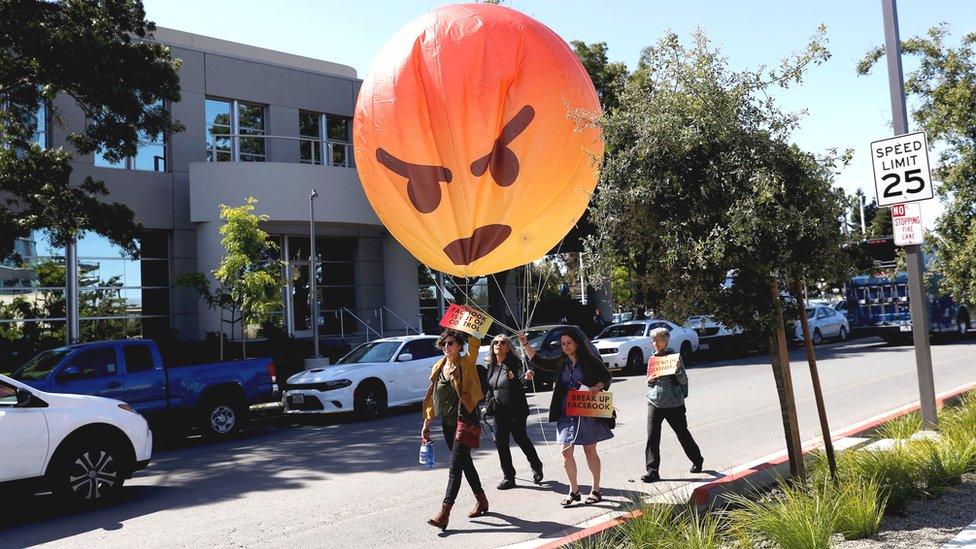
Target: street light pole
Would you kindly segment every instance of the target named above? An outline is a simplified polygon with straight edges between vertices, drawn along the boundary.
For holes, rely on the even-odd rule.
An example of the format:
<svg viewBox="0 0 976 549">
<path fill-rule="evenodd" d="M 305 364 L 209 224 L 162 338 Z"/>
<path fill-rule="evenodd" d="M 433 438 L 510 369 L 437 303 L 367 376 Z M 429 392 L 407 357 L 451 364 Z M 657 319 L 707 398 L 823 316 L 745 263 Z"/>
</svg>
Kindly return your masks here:
<svg viewBox="0 0 976 549">
<path fill-rule="evenodd" d="M 862 192 L 859 196 L 860 222 L 862 234 L 863 237 L 866 233 L 865 218 L 864 210 L 865 202 L 866 199 L 865 196 Z"/>
<path fill-rule="evenodd" d="M 314 188 L 309 196 L 310 206 L 310 246 L 309 269 L 309 282 L 311 306 L 311 320 L 313 335 L 313 352 L 316 359 L 320 357 L 319 350 L 319 331 L 318 327 L 319 311 L 319 302 L 317 294 L 317 277 L 315 233 L 314 199 L 319 196 L 317 192 Z"/>
<path fill-rule="evenodd" d="M 908 275 L 909 302 L 920 396 L 920 401 L 923 423 L 928 428 L 937 428 L 937 417 L 926 305 L 927 301 L 923 291 L 922 276 L 923 268 L 919 245 L 905 246 Z M 895 136 L 908 133 L 907 109 L 905 99 L 896 3 L 895 0 L 882 0 L 885 37 L 886 57 L 889 80 L 889 90 Z"/>
</svg>

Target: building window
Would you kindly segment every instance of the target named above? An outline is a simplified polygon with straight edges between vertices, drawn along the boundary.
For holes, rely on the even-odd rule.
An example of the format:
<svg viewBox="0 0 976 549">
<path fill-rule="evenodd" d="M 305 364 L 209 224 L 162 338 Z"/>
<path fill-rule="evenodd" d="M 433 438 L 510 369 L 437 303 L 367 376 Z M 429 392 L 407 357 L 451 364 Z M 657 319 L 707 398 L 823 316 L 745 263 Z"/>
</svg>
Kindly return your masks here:
<svg viewBox="0 0 976 549">
<path fill-rule="evenodd" d="M 350 118 L 333 115 L 325 115 L 325 123 L 327 130 L 327 139 L 329 164 L 333 166 L 353 167 L 353 160 L 351 152 L 351 131 L 352 121 Z"/>
<path fill-rule="evenodd" d="M 16 239 L 14 247 L 15 256 L 0 263 L 0 363 L 13 369 L 41 350 L 62 345 L 67 342 L 65 297 L 66 293 L 66 276 L 64 250 L 47 246 L 47 240 L 41 232 L 36 232 L 29 238 Z"/>
<path fill-rule="evenodd" d="M 206 123 L 207 161 L 213 162 L 232 161 L 242 161 L 261 162 L 266 161 L 265 132 L 265 106 L 247 103 L 235 100 L 227 100 L 207 98 L 205 107 Z"/>
<path fill-rule="evenodd" d="M 321 132 L 322 116 L 321 114 L 306 111 L 299 111 L 299 137 L 300 159 L 301 163 L 319 165 L 323 163 Z"/>
<path fill-rule="evenodd" d="M 206 123 L 207 131 L 206 137 L 207 145 L 207 161 L 214 162 L 231 161 L 231 137 L 232 133 L 231 122 L 231 111 L 232 105 L 231 101 L 218 100 L 207 98 L 205 104 Z"/>
<path fill-rule="evenodd" d="M 38 108 L 33 114 L 32 118 L 29 122 L 34 128 L 34 134 L 31 142 L 36 144 L 42 149 L 50 148 L 49 105 L 47 101 L 42 101 Z"/>
<path fill-rule="evenodd" d="M 95 153 L 94 165 L 100 167 L 146 171 L 167 172 L 167 148 L 165 135 L 150 135 L 142 131 L 138 131 L 138 142 L 136 155 L 132 157 L 127 157 L 115 162 L 109 160 L 100 152 Z M 163 108 L 164 103 L 160 100 L 149 107 L 151 108 Z"/>
<path fill-rule="evenodd" d="M 316 237 L 316 281 L 320 313 L 318 330 L 322 335 L 336 335 L 355 332 L 363 329 L 351 312 L 355 310 L 355 253 L 357 242 L 356 238 Z M 288 297 L 290 313 L 288 324 L 291 333 L 298 336 L 311 335 L 309 255 L 309 237 L 288 236 L 286 254 L 288 260 Z"/>
<path fill-rule="evenodd" d="M 90 233 L 78 241 L 80 339 L 84 341 L 142 336 L 155 337 L 165 336 L 169 328 L 169 234 L 162 231 L 145 231 L 140 239 L 140 256 L 137 260 L 126 255 L 100 235 Z"/>
<path fill-rule="evenodd" d="M 351 149 L 351 128 L 352 120 L 347 117 L 317 113 L 306 111 L 299 111 L 299 138 L 300 158 L 302 163 L 318 165 L 326 164 L 331 166 L 354 167 Z M 327 139 L 322 139 L 323 133 Z"/>
</svg>

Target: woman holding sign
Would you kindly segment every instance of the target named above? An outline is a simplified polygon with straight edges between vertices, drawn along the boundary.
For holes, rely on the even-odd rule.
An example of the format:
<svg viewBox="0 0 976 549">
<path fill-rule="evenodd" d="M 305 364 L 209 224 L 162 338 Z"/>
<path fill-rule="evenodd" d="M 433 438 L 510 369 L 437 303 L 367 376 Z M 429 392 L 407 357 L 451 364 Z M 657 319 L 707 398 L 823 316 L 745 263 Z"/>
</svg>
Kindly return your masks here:
<svg viewBox="0 0 976 549">
<path fill-rule="evenodd" d="M 498 335 L 492 339 L 491 350 L 486 361 L 487 381 L 490 391 L 488 398 L 491 413 L 495 418 L 495 442 L 504 477 L 497 489 L 504 490 L 515 487 L 515 469 L 513 465 L 509 445 L 510 435 L 516 441 L 528 460 L 533 472 L 533 481 L 539 485 L 543 478 L 542 463 L 527 433 L 526 424 L 529 411 L 527 400 L 522 384 L 524 380 L 533 380 L 534 372 L 525 369 L 520 359 L 516 356 L 509 337 Z"/>
<path fill-rule="evenodd" d="M 591 491 L 584 503 L 591 504 L 601 501 L 600 484 L 601 461 L 596 449 L 596 443 L 613 437 L 611 429 L 613 418 L 601 418 L 567 415 L 567 398 L 571 390 L 598 393 L 607 390 L 612 380 L 612 375 L 600 359 L 593 354 L 575 332 L 568 331 L 560 335 L 561 355 L 552 359 L 543 359 L 528 342 L 525 333 L 519 333 L 518 338 L 528 358 L 535 367 L 554 372 L 554 386 L 550 409 L 549 421 L 557 423 L 557 441 L 563 444 L 562 455 L 570 486 L 570 494 L 560 502 L 566 508 L 581 499 L 577 478 L 577 469 L 574 453 L 575 445 L 582 445 L 593 480 Z"/>
<path fill-rule="evenodd" d="M 477 406 L 483 397 L 476 361 L 480 340 L 474 337 L 467 337 L 467 354 L 461 356 L 463 333 L 447 329 L 437 340 L 436 345 L 443 350 L 444 357 L 436 362 L 432 369 L 429 386 L 423 404 L 422 443 L 430 440 L 430 425 L 436 414 L 441 416 L 444 437 L 451 454 L 449 481 L 440 513 L 427 520 L 429 524 L 443 530 L 447 527 L 451 510 L 459 491 L 462 473 L 476 497 L 477 504 L 468 515 L 472 519 L 488 512 L 488 502 L 471 456 L 471 449 L 480 446 L 480 420 Z"/>
<path fill-rule="evenodd" d="M 680 356 L 669 347 L 670 332 L 664 328 L 656 328 L 649 333 L 656 350 L 648 362 L 648 372 L 647 383 L 650 388 L 647 395 L 648 403 L 648 437 L 645 450 L 646 472 L 640 479 L 644 482 L 655 482 L 661 479 L 658 472 L 660 461 L 660 440 L 662 423 L 666 420 L 675 432 L 686 455 L 692 462 L 691 473 L 701 473 L 703 460 L 698 446 L 687 428 L 686 410 L 684 403 L 688 390 L 688 379 Z"/>
</svg>

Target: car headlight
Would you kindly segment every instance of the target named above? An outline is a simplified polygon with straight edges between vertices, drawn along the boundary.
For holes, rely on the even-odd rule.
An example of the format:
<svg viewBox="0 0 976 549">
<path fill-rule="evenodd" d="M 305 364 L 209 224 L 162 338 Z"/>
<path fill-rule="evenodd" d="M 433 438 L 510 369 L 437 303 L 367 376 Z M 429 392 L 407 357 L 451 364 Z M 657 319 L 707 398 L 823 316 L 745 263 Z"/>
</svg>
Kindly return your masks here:
<svg viewBox="0 0 976 549">
<path fill-rule="evenodd" d="M 338 389 L 347 387 L 352 385 L 352 381 L 348 379 L 341 379 L 339 380 L 334 380 L 321 383 L 316 388 L 321 391 L 325 391 Z"/>
<path fill-rule="evenodd" d="M 599 349 L 600 354 L 603 355 L 617 354 L 618 352 L 618 348 L 601 348 L 603 349 Z"/>
</svg>

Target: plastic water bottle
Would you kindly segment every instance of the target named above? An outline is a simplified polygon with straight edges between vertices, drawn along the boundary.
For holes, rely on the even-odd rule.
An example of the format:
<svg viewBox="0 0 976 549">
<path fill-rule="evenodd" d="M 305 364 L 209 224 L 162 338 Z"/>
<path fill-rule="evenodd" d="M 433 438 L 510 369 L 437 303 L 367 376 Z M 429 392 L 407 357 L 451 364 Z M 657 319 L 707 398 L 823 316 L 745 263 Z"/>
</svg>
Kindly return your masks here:
<svg viewBox="0 0 976 549">
<path fill-rule="evenodd" d="M 419 463 L 424 465 L 426 468 L 430 469 L 434 467 L 434 451 L 432 442 L 427 442 L 420 445 Z"/>
</svg>

